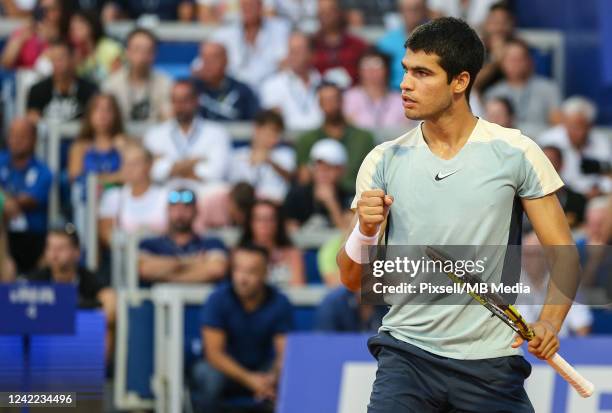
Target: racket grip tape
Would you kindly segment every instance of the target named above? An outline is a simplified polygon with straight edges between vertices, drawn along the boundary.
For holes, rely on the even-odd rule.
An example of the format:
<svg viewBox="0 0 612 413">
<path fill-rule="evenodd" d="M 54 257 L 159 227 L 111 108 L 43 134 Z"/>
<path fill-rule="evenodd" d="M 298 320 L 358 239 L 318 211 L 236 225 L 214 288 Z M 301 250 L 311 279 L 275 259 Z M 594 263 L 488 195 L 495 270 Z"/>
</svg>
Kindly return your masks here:
<svg viewBox="0 0 612 413">
<path fill-rule="evenodd" d="M 590 397 L 593 393 L 594 389 L 594 385 L 573 368 L 565 359 L 556 352 L 552 357 L 547 360 L 548 364 L 560 375 L 584 398 Z"/>
</svg>

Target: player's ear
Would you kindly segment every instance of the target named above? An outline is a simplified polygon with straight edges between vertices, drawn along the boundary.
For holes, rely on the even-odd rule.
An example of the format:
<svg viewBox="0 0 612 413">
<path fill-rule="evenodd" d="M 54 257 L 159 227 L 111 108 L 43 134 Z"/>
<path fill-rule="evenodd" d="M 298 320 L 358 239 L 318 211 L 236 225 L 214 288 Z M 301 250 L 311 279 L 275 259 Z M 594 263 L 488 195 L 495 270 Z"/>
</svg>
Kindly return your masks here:
<svg viewBox="0 0 612 413">
<path fill-rule="evenodd" d="M 464 93 L 467 89 L 470 83 L 471 79 L 470 75 L 467 71 L 463 71 L 456 76 L 455 77 L 452 82 L 453 88 L 453 93 L 459 94 Z"/>
</svg>

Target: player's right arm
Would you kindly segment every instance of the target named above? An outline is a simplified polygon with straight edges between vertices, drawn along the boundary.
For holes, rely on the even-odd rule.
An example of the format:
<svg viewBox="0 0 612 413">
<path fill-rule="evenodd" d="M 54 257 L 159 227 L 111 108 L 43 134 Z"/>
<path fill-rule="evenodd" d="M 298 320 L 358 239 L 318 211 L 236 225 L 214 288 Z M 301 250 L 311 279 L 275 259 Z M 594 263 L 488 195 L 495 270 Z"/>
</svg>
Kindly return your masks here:
<svg viewBox="0 0 612 413">
<path fill-rule="evenodd" d="M 362 245 L 373 245 L 378 242 L 373 239 L 377 239 L 380 228 L 387 217 L 389 208 L 393 202 L 393 197 L 388 195 L 381 189 L 375 189 L 362 192 L 361 196 L 357 203 L 355 214 L 351 223 L 351 231 L 342 246 L 337 255 L 337 261 L 340 271 L 341 282 L 351 291 L 355 291 L 359 290 L 361 282 L 362 261 L 355 258 L 361 255 Z M 347 247 L 350 252 L 347 254 Z"/>
</svg>

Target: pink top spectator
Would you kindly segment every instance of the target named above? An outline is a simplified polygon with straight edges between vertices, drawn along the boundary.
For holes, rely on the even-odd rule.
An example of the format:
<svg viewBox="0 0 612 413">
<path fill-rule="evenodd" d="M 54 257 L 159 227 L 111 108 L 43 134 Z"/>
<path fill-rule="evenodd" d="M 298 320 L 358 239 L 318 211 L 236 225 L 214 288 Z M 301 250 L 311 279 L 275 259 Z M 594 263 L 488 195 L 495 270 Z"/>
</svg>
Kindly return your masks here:
<svg viewBox="0 0 612 413">
<path fill-rule="evenodd" d="M 35 34 L 25 41 L 20 51 L 16 62 L 15 67 L 20 68 L 32 68 L 36 62 L 36 61 L 46 48 L 48 43 Z M 20 35 L 24 29 L 20 28 L 11 34 L 11 39 Z"/>
<path fill-rule="evenodd" d="M 373 101 L 367 94 L 362 87 L 357 86 L 350 89 L 344 95 L 344 113 L 348 120 L 356 126 L 362 128 L 370 129 L 379 128 L 400 128 L 417 125 L 416 123 L 406 118 L 403 109 L 401 97 L 400 93 L 394 92 L 390 92 L 377 101 Z"/>
</svg>

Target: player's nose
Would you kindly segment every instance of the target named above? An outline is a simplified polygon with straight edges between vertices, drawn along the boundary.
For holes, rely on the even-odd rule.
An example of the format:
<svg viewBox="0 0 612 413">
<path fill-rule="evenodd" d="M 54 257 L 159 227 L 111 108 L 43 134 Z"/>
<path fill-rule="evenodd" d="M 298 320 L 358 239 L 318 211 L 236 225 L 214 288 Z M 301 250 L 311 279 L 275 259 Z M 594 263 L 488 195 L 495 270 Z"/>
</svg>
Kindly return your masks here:
<svg viewBox="0 0 612 413">
<path fill-rule="evenodd" d="M 414 83 L 409 74 L 405 73 L 400 84 L 400 89 L 403 91 L 409 91 L 414 90 Z"/>
</svg>

